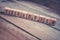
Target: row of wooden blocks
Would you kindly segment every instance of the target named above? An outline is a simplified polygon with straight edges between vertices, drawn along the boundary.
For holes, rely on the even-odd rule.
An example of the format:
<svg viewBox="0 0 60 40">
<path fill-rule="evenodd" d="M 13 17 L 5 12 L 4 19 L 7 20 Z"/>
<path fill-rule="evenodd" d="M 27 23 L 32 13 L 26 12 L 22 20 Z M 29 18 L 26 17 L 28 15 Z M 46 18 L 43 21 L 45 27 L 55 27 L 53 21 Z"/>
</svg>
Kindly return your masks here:
<svg viewBox="0 0 60 40">
<path fill-rule="evenodd" d="M 44 16 L 32 13 L 20 10 L 18 10 L 10 8 L 6 7 L 8 8 L 5 8 L 3 12 L 5 13 L 3 14 L 6 14 L 18 17 L 31 20 L 38 22 L 39 22 L 52 26 L 54 26 L 57 20 L 56 19 Z"/>
</svg>

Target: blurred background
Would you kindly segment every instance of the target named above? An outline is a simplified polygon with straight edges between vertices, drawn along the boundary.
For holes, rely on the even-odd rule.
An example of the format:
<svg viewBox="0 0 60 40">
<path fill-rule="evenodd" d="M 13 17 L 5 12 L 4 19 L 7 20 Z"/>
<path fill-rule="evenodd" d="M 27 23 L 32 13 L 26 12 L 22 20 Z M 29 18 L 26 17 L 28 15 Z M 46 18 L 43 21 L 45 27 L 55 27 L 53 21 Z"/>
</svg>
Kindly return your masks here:
<svg viewBox="0 0 60 40">
<path fill-rule="evenodd" d="M 36 3 L 40 5 L 41 4 L 42 5 L 50 8 L 57 12 L 59 15 L 60 11 L 59 13 L 60 9 L 60 0 L 0 0 L 0 1 L 4 2 L 5 1 L 12 1 L 10 2 L 19 1 L 28 1 Z"/>
</svg>

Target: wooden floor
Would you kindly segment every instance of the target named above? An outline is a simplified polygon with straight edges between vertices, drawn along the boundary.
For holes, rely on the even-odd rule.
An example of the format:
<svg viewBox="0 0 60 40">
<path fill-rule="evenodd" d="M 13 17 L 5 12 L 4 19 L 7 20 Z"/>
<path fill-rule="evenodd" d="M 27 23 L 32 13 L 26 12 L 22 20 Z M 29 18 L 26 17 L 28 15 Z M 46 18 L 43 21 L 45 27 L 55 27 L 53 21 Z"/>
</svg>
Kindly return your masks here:
<svg viewBox="0 0 60 40">
<path fill-rule="evenodd" d="M 17 17 L 13 17 L 14 16 L 0 15 L 1 16 L 6 19 L 18 26 L 21 28 L 22 28 L 28 32 L 32 34 L 37 37 L 37 38 L 34 37 L 27 34 L 29 34 L 21 31 L 22 30 L 16 29 L 14 26 L 12 26 L 9 24 L 5 22 L 4 23 L 2 23 L 4 28 L 7 28 L 5 30 L 1 29 L 0 30 L 2 30 L 1 32 L 4 33 L 5 36 L 7 35 L 7 36 L 11 36 L 11 35 L 15 37 L 19 40 L 19 38 L 21 38 L 21 40 L 26 40 L 27 39 L 27 40 L 39 40 L 39 39 L 37 39 L 37 38 L 40 38 L 41 40 L 60 40 L 60 31 L 58 31 L 56 29 L 54 29 L 48 26 L 48 25 L 42 24 L 42 23 L 34 22 L 34 21 L 26 20 L 27 19 L 17 18 Z M 8 34 L 8 35 L 6 34 L 7 32 L 4 33 L 5 30 L 7 30 L 8 32 L 10 31 L 11 32 L 10 34 Z M 15 28 L 15 29 L 10 29 L 10 28 Z M 20 34 L 16 34 L 20 32 Z M 22 37 L 21 35 L 23 35 Z M 24 39 L 26 37 L 26 39 Z M 27 39 L 27 37 L 29 38 Z M 15 40 L 15 38 L 13 38 Z M 7 38 L 6 40 L 8 40 Z M 11 38 L 9 37 L 11 39 L 12 37 Z M 0 27 L 2 27 L 0 26 Z M 5 27 L 5 26 L 7 26 Z M 13 33 L 11 34 L 11 33 Z M 13 34 L 15 34 L 13 35 Z M 1 25 L 1 24 L 0 25 Z M 5 25 L 4 24 L 5 24 Z M 20 31 L 21 31 L 21 32 Z M 19 36 L 20 35 L 20 36 Z M 16 36 L 17 36 L 17 37 Z M 7 37 L 8 38 L 8 37 Z"/>
<path fill-rule="evenodd" d="M 0 40 L 37 40 L 37 39 L 30 35 L 26 33 L 20 29 L 19 29 L 16 27 L 10 24 L 4 20 L 3 21 L 0 17 Z"/>
<path fill-rule="evenodd" d="M 41 40 L 60 40 L 60 31 L 59 31 L 51 27 L 51 26 L 49 26 L 42 23 L 38 23 L 38 22 L 30 21 L 30 20 L 22 19 L 23 18 L 13 17 L 14 16 L 2 15 L 1 13 L 0 16 L 7 20 L 4 20 L 0 18 L 0 40 L 40 40 L 41 39 Z M 12 8 L 16 8 L 16 9 L 24 10 L 29 12 L 32 12 L 40 15 L 49 16 L 49 17 L 54 17 L 54 18 L 60 19 L 60 16 L 58 16 L 59 15 L 49 10 L 48 10 L 48 8 L 47 9 L 45 9 L 47 7 L 39 6 L 34 4 L 34 3 L 29 3 L 29 2 L 16 2 L 16 3 L 12 3 L 12 2 L 4 2 L 4 3 L 1 3 L 2 5 L 7 6 Z M 5 21 L 8 20 L 8 21 Z M 58 28 L 59 26 L 58 27 L 56 26 Z M 10 21 L 8 22 L 8 21 Z M 21 29 L 22 28 L 22 29 Z M 59 28 L 60 29 L 60 28 Z"/>
</svg>

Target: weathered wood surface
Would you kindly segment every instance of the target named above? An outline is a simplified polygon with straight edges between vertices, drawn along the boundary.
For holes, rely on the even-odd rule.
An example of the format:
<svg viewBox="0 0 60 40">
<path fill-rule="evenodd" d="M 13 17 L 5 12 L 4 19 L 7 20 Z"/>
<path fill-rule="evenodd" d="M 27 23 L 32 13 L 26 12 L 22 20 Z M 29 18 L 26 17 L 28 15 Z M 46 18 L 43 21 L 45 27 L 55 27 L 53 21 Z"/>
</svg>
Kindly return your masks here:
<svg viewBox="0 0 60 40">
<path fill-rule="evenodd" d="M 58 31 L 44 24 L 36 22 L 31 21 L 24 19 L 15 17 L 4 15 L 0 15 L 1 16 L 6 19 L 15 24 L 27 31 L 39 38 L 43 40 L 60 40 L 60 31 Z"/>
<path fill-rule="evenodd" d="M 1 16 L 9 21 L 22 28 L 32 34 L 39 38 L 41 38 L 43 40 L 60 40 L 60 31 L 58 31 L 52 28 L 51 27 L 44 24 L 32 21 L 20 18 L 9 16 L 5 15 L 1 15 L 0 13 L 0 17 Z M 45 9 L 45 7 L 36 5 L 34 3 L 24 2 L 15 2 L 17 3 L 7 2 L 8 3 L 5 2 L 0 4 L 3 4 L 1 5 L 7 6 L 12 8 L 24 10 L 30 12 L 37 13 L 37 14 L 51 17 L 52 16 L 58 19 L 60 19 L 60 16 L 57 16 L 59 15 L 49 10 L 47 9 L 49 8 Z M 4 31 L 0 31 L 3 33 L 4 33 Z M 28 40 L 31 38 L 29 37 L 30 38 L 26 40 Z M 21 34 L 23 34 L 22 31 Z M 20 39 L 23 40 L 25 39 Z M 31 39 L 34 40 L 36 39 Z M 17 31 L 19 31 L 18 29 Z M 26 34 L 25 36 L 27 36 Z M 6 23 L 5 22 L 5 24 L 6 24 Z M 1 30 L 2 30 L 2 29 L 1 28 Z M 11 32 L 12 32 L 12 31 L 11 30 Z M 25 34 L 25 33 L 24 32 L 24 34 Z M 10 37 L 9 36 L 9 38 L 10 38 Z M 15 39 L 14 38 L 14 40 L 15 40 Z M 37 40 L 38 40 L 38 39 L 37 38 Z"/>
<path fill-rule="evenodd" d="M 59 11 L 60 10 L 59 6 L 60 8 L 60 0 L 26 0 L 29 1 L 34 2 L 38 4 L 41 4 L 48 7 L 57 11 Z"/>
<path fill-rule="evenodd" d="M 0 18 L 0 40 L 39 40 L 35 38 L 21 30 L 14 26 L 10 24 L 4 20 Z"/>
</svg>

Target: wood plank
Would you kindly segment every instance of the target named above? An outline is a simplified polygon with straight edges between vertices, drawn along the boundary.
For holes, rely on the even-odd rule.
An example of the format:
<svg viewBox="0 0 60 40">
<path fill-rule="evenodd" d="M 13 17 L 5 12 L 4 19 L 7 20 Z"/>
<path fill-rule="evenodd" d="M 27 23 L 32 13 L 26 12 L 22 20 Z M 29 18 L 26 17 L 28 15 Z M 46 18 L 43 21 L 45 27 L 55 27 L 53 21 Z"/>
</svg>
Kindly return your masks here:
<svg viewBox="0 0 60 40">
<path fill-rule="evenodd" d="M 1 16 L 13 23 L 24 29 L 34 35 L 37 36 L 37 37 L 42 39 L 43 40 L 60 40 L 60 31 L 58 31 L 44 24 L 32 21 L 20 18 L 16 17 L 9 16 L 5 15 L 0 15 Z"/>
<path fill-rule="evenodd" d="M 60 31 L 58 31 L 52 28 L 51 27 L 44 24 L 32 21 L 20 18 L 9 16 L 4 15 L 0 15 L 1 16 L 13 23 L 18 26 L 29 32 L 37 37 L 42 39 L 43 40 L 60 40 Z M 31 3 L 27 2 L 29 3 L 25 2 L 23 2 L 19 3 L 21 2 L 13 3 L 7 2 L 9 3 L 1 3 L 4 5 L 12 8 L 19 9 L 31 12 L 36 13 L 42 15 L 51 17 L 52 16 L 56 18 L 60 19 L 60 16 L 59 16 L 55 13 L 49 10 L 47 9 L 49 8 L 46 8 L 40 5 L 40 6 L 33 4 L 35 3 Z M 15 7 L 14 8 L 14 6 L 15 6 Z M 48 10 L 48 11 L 47 12 L 47 10 Z"/>
<path fill-rule="evenodd" d="M 39 40 L 35 38 L 21 30 L 12 25 L 5 21 L 0 18 L 0 40 Z"/>
</svg>

